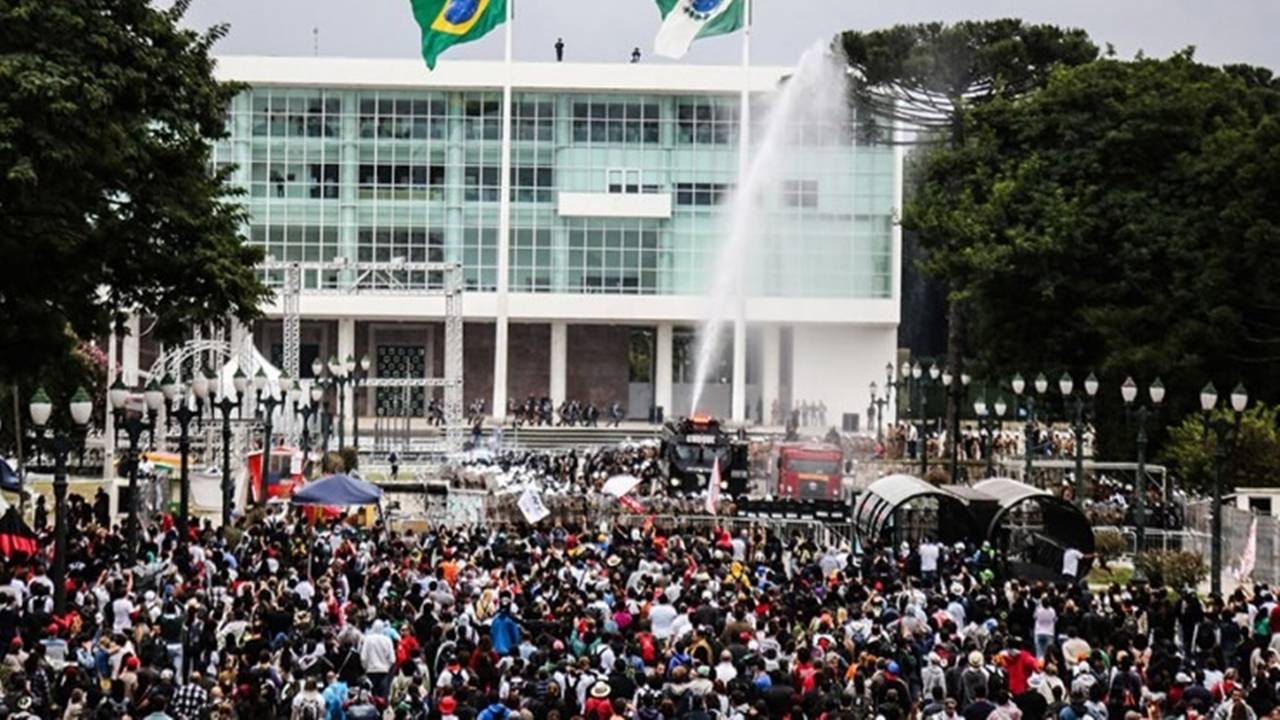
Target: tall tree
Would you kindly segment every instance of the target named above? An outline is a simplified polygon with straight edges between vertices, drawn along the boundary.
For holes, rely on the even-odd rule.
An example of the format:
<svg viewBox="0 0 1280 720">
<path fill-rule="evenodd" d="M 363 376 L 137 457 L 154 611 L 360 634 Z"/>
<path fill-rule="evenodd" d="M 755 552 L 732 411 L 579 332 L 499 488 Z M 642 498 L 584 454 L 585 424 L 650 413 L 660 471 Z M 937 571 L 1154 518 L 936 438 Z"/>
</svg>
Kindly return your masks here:
<svg viewBox="0 0 1280 720">
<path fill-rule="evenodd" d="M 1028 24 L 1015 18 L 998 20 L 904 25 L 868 32 L 848 31 L 838 39 L 854 73 L 856 102 L 861 106 L 864 125 L 881 134 L 880 141 L 935 144 L 954 149 L 966 144 L 964 113 L 998 99 L 1011 100 L 1043 86 L 1055 68 L 1092 62 L 1099 52 L 1083 30 Z M 957 376 L 961 373 L 965 352 L 965 281 L 947 276 L 946 283 L 948 306 L 947 364 Z M 920 231 L 920 239 L 931 256 L 964 251 L 967 238 L 951 229 L 919 223 L 908 207 L 903 220 L 904 229 Z M 949 442 L 956 436 L 959 412 L 953 397 L 948 400 Z M 879 120 L 888 120 L 892 125 L 875 127 Z"/>
<path fill-rule="evenodd" d="M 1256 398 L 1275 398 L 1280 385 L 1280 183 L 1280 92 L 1269 72 L 1256 68 L 1213 68 L 1195 62 L 1189 50 L 1167 59 L 1105 60 L 1056 72 L 1042 91 L 1018 100 L 998 99 L 966 116 L 966 145 L 932 154 L 923 191 L 908 214 L 931 237 L 947 235 L 959 241 L 953 251 L 931 255 L 931 269 L 971 303 L 977 350 L 990 367 L 1004 371 L 1052 366 L 1104 373 L 1115 387 L 1129 373 L 1147 381 L 1160 374 L 1169 388 L 1173 417 L 1195 408 L 1196 390 L 1210 378 L 1226 389 L 1242 378 Z"/>
<path fill-rule="evenodd" d="M 159 337 L 174 338 L 193 322 L 209 322 L 232 314 L 249 321 L 267 292 L 252 270 L 261 252 L 243 243 L 239 233 L 245 215 L 226 179 L 230 170 L 211 167 L 211 140 L 224 136 L 228 102 L 239 88 L 214 80 L 210 47 L 226 30 L 220 27 L 202 34 L 178 27 L 190 0 L 178 0 L 170 10 L 159 10 L 148 0 L 10 0 L 0 4 L 0 256 L 5 264 L 0 269 L 0 381 L 27 377 L 72 349 L 77 339 L 103 335 L 120 312 L 133 311 L 157 316 Z"/>
</svg>

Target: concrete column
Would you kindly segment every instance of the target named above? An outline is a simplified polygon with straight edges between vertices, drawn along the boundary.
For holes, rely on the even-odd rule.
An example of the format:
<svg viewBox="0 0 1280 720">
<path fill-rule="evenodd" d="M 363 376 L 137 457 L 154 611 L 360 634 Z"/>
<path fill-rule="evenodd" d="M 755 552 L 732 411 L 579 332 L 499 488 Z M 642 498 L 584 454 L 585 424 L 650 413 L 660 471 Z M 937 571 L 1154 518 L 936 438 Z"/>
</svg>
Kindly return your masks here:
<svg viewBox="0 0 1280 720">
<path fill-rule="evenodd" d="M 761 391 L 763 424 L 768 425 L 773 423 L 773 410 L 774 404 L 779 398 L 779 384 L 781 360 L 781 328 L 777 325 L 770 324 L 762 327 L 761 346 Z"/>
<path fill-rule="evenodd" d="M 732 386 L 731 403 L 731 421 L 738 423 L 744 422 L 746 418 L 746 327 L 745 320 L 740 316 L 734 321 Z"/>
<path fill-rule="evenodd" d="M 657 325 L 656 342 L 655 373 L 655 405 L 663 407 L 666 416 L 672 416 L 676 413 L 673 404 L 673 325 L 668 322 Z"/>
<path fill-rule="evenodd" d="M 558 407 L 566 398 L 567 372 L 567 323 L 561 321 L 551 322 L 550 349 L 550 362 L 549 395 L 554 406 Z"/>
<path fill-rule="evenodd" d="M 337 357 L 340 362 L 345 362 L 346 358 L 355 354 L 355 320 L 351 318 L 343 318 L 338 320 L 338 348 Z M 343 402 L 345 406 L 345 411 L 343 420 L 345 439 L 351 443 L 353 424 L 351 419 L 357 411 L 354 401 L 353 387 L 349 382 L 343 389 Z"/>
<path fill-rule="evenodd" d="M 495 324 L 494 365 L 492 401 L 489 414 L 496 420 L 501 421 L 505 419 L 508 389 L 509 319 L 504 307 L 500 308 Z"/>
<path fill-rule="evenodd" d="M 123 339 L 121 370 L 125 384 L 134 388 L 139 382 L 140 346 L 140 320 L 136 314 L 130 314 L 126 322 L 127 335 Z"/>
</svg>

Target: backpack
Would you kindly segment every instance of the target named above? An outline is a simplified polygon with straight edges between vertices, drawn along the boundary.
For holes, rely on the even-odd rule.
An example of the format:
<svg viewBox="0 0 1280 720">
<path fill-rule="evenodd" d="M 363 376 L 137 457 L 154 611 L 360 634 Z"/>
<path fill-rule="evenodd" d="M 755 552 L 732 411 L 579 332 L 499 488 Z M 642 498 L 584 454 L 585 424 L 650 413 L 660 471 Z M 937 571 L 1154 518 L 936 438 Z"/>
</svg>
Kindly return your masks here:
<svg viewBox="0 0 1280 720">
<path fill-rule="evenodd" d="M 302 720 L 322 720 L 325 716 L 325 708 L 321 699 L 305 701 L 299 705 L 298 712 L 298 717 Z"/>
<path fill-rule="evenodd" d="M 1129 709 L 1137 708 L 1137 702 L 1132 683 L 1133 677 L 1131 672 L 1123 671 L 1116 673 L 1111 682 L 1108 695 L 1109 704 Z"/>
</svg>

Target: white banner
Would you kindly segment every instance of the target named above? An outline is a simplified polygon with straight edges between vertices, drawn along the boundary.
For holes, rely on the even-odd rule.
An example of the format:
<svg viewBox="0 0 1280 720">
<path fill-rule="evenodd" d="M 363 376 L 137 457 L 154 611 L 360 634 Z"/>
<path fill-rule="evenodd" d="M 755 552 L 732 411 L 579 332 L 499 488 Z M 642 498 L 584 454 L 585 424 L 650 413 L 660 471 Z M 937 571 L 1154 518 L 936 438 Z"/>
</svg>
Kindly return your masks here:
<svg viewBox="0 0 1280 720">
<path fill-rule="evenodd" d="M 543 503 L 538 493 L 531 487 L 525 489 L 518 501 L 518 506 L 527 522 L 534 525 L 551 514 Z"/>
</svg>

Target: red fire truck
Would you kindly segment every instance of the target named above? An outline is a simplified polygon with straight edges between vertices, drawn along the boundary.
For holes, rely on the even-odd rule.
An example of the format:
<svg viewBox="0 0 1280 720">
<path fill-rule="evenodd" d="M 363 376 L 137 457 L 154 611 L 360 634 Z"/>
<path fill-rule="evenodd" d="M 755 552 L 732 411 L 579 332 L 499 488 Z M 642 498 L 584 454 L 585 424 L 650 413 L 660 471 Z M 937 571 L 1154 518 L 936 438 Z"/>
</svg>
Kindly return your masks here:
<svg viewBox="0 0 1280 720">
<path fill-rule="evenodd" d="M 786 499 L 816 499 L 833 500 L 840 499 L 843 494 L 843 454 L 841 449 L 836 445 L 813 443 L 786 443 L 775 448 L 774 479 L 776 497 Z"/>
</svg>

